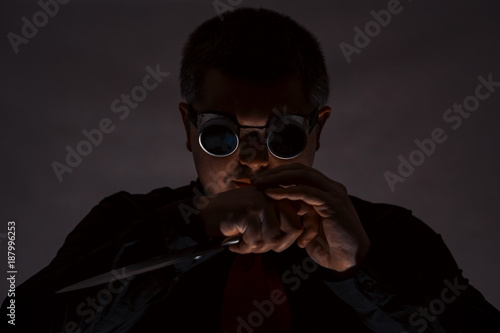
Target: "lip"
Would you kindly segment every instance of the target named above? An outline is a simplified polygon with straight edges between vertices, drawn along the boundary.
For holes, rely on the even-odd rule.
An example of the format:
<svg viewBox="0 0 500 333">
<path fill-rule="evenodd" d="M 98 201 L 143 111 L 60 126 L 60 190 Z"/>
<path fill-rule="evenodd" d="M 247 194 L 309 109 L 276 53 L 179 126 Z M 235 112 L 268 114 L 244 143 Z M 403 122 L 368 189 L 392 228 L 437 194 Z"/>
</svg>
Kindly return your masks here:
<svg viewBox="0 0 500 333">
<path fill-rule="evenodd" d="M 241 187 L 250 186 L 251 184 L 250 179 L 241 179 L 239 180 L 233 180 L 233 181 L 237 186 L 241 188 Z"/>
</svg>

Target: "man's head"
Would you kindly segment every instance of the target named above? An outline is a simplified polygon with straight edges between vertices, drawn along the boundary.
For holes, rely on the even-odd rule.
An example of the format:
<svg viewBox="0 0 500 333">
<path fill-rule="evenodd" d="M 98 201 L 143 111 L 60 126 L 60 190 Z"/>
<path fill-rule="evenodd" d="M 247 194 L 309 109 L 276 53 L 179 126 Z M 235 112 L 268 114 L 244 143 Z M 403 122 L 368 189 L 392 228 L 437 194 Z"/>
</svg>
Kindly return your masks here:
<svg viewBox="0 0 500 333">
<path fill-rule="evenodd" d="M 246 182 L 260 172 L 282 164 L 299 162 L 311 166 L 318 148 L 321 130 L 331 110 L 326 104 L 329 90 L 327 74 L 323 56 L 318 42 L 309 32 L 288 17 L 268 10 L 244 8 L 225 14 L 223 22 L 217 16 L 200 25 L 190 36 L 184 48 L 180 77 L 181 92 L 186 101 L 179 104 L 187 135 L 187 148 L 192 151 L 198 175 L 207 192 L 216 193 L 233 189 Z M 270 130 L 243 128 L 239 131 L 239 145 L 235 152 L 225 157 L 217 157 L 209 154 L 200 146 L 197 128 L 189 118 L 189 106 L 198 113 L 215 112 L 231 117 L 240 126 L 262 127 L 269 124 L 277 115 L 290 114 L 301 115 L 304 120 L 314 111 L 318 112 L 317 123 L 306 134 L 305 148 L 297 157 L 286 159 L 276 157 L 268 149 L 265 143 Z M 283 128 L 271 128 L 279 132 Z M 309 125 L 309 118 L 303 125 Z"/>
</svg>

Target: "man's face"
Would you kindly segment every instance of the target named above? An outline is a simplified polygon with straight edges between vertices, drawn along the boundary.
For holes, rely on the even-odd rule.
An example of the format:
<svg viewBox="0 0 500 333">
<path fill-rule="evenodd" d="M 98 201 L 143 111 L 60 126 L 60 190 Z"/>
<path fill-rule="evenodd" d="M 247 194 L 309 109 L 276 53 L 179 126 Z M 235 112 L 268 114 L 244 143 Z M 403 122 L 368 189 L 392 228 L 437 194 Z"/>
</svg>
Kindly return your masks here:
<svg viewBox="0 0 500 333">
<path fill-rule="evenodd" d="M 179 106 L 187 134 L 187 147 L 192 153 L 199 178 L 207 193 L 218 193 L 248 185 L 251 179 L 261 172 L 283 164 L 301 163 L 312 167 L 315 153 L 319 146 L 319 139 L 322 128 L 331 111 L 329 107 L 324 107 L 319 111 L 318 124 L 308 135 L 306 147 L 299 156 L 291 159 L 281 159 L 274 156 L 267 148 L 264 130 L 242 129 L 239 138 L 239 145 L 236 151 L 227 157 L 219 157 L 211 156 L 203 150 L 198 141 L 198 133 L 194 125 L 189 120 L 187 103 L 181 102 Z M 314 109 L 308 102 L 302 91 L 302 87 L 299 79 L 294 78 L 266 83 L 256 83 L 245 80 L 228 77 L 217 70 L 213 69 L 207 72 L 202 88 L 202 98 L 193 102 L 192 107 L 199 112 L 215 111 L 234 117 L 241 126 L 265 126 L 271 118 L 275 117 L 277 113 L 295 114 L 308 116 Z"/>
</svg>

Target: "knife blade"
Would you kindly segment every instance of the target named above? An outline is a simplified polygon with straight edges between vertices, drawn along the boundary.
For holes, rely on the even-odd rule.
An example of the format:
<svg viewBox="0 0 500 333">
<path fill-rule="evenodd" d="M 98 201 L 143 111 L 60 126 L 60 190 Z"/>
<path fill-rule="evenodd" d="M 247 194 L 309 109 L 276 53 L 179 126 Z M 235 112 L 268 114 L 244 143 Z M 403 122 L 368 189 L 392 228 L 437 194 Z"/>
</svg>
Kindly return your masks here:
<svg viewBox="0 0 500 333">
<path fill-rule="evenodd" d="M 122 267 L 103 274 L 98 275 L 73 284 L 57 291 L 56 293 L 61 293 L 78 290 L 126 278 L 172 265 L 188 260 L 199 260 L 204 256 L 216 254 L 222 251 L 230 245 L 239 243 L 241 239 L 241 235 L 237 235 L 226 238 L 222 241 L 213 241 L 206 244 L 195 245 L 172 253 L 164 254 L 133 264 Z"/>
</svg>

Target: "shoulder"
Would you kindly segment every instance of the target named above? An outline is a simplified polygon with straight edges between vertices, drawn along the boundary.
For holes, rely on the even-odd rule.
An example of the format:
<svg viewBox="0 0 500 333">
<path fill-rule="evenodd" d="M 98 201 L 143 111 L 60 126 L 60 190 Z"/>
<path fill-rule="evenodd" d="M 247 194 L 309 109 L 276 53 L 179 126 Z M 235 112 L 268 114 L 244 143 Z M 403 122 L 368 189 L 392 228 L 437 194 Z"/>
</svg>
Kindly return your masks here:
<svg viewBox="0 0 500 333">
<path fill-rule="evenodd" d="M 395 205 L 380 203 L 372 203 L 355 197 L 349 196 L 371 241 L 372 260 L 378 261 L 378 266 L 384 266 L 387 271 L 394 271 L 388 266 L 393 266 L 401 269 L 408 265 L 406 272 L 413 272 L 406 277 L 430 275 L 426 279 L 441 281 L 446 276 L 458 274 L 459 270 L 453 257 L 440 235 L 425 223 L 413 215 L 411 210 Z"/>
<path fill-rule="evenodd" d="M 359 198 L 355 196 L 349 195 L 349 197 L 358 214 L 361 220 L 365 221 L 367 223 L 374 223 L 378 220 L 381 220 L 389 218 L 393 218 L 397 216 L 411 215 L 412 214 L 411 210 L 396 205 L 384 203 L 375 203 Z"/>
<path fill-rule="evenodd" d="M 373 247 L 382 250 L 379 254 L 384 252 L 383 257 L 387 258 L 391 257 L 400 262 L 406 260 L 412 260 L 417 261 L 421 264 L 435 262 L 436 266 L 440 265 L 439 260 L 443 266 L 445 262 L 450 264 L 454 268 L 456 264 L 453 259 L 440 234 L 436 233 L 433 229 L 421 220 L 413 215 L 411 210 L 395 205 L 383 203 L 373 203 L 354 197 L 350 197 L 362 224 L 369 237 Z"/>
<path fill-rule="evenodd" d="M 369 232 L 380 234 L 384 234 L 388 237 L 393 236 L 400 236 L 409 232 L 421 234 L 426 234 L 430 236 L 438 235 L 425 223 L 413 215 L 411 210 L 400 206 L 384 203 L 373 203 L 350 195 L 349 197 L 359 217 L 361 222 L 365 228 Z"/>
<path fill-rule="evenodd" d="M 150 215 L 162 207 L 183 199 L 192 194 L 193 181 L 191 184 L 177 188 L 164 187 L 153 190 L 146 194 L 131 194 L 125 191 L 121 191 L 104 198 L 95 206 L 90 211 L 76 226 L 67 236 L 62 248 L 59 250 L 58 255 L 64 252 L 75 249 L 79 251 L 98 247 L 115 238 L 116 235 L 126 230 L 136 221 L 140 221 Z"/>
<path fill-rule="evenodd" d="M 113 194 L 102 199 L 96 207 L 107 211 L 113 211 L 125 216 L 129 214 L 136 215 L 145 215 L 161 207 L 181 200 L 193 195 L 194 181 L 189 184 L 178 188 L 164 187 L 155 189 L 145 194 L 132 194 L 125 191 L 121 191 Z"/>
</svg>

